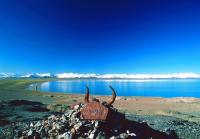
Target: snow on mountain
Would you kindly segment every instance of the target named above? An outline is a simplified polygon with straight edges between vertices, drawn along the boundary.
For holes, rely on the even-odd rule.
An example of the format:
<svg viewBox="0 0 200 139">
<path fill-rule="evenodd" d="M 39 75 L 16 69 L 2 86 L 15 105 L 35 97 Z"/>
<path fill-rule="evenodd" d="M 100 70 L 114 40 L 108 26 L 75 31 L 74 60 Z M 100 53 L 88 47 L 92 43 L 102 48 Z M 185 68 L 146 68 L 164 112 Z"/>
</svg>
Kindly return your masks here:
<svg viewBox="0 0 200 139">
<path fill-rule="evenodd" d="M 50 73 L 36 73 L 35 75 L 38 77 L 47 78 L 54 77 L 54 75 Z"/>
<path fill-rule="evenodd" d="M 86 74 L 72 73 L 63 73 L 59 74 L 55 74 L 55 77 L 60 78 L 96 78 L 96 74 Z"/>
<path fill-rule="evenodd" d="M 166 79 L 177 78 L 181 79 L 188 78 L 200 78 L 200 74 L 192 73 L 182 73 L 166 74 L 87 74 L 71 73 L 62 73 L 60 74 L 56 74 L 55 77 L 60 78 L 97 78 L 114 79 L 112 78 L 119 79 L 117 78 L 126 79 Z"/>
<path fill-rule="evenodd" d="M 25 74 L 20 76 L 22 78 L 49 78 L 54 77 L 54 75 L 49 73 L 33 73 L 29 74 Z"/>
<path fill-rule="evenodd" d="M 99 74 L 89 73 L 85 74 L 79 73 L 60 73 L 56 74 L 46 73 L 30 73 L 24 74 L 6 73 L 2 73 L 4 72 L 0 73 L 0 78 L 51 78 L 55 77 L 56 78 L 68 79 L 75 78 L 90 78 L 107 79 L 171 79 L 175 78 L 179 79 L 196 78 L 200 78 L 200 74 L 192 73 L 183 73 L 165 74 Z"/>
<path fill-rule="evenodd" d="M 0 78 L 47 78 L 54 77 L 54 75 L 50 73 L 32 73 L 22 74 L 8 73 L 0 73 Z"/>
<path fill-rule="evenodd" d="M 178 78 L 182 79 L 187 78 L 200 78 L 200 74 L 192 73 L 175 73 L 173 74 L 106 74 L 97 76 L 97 78 L 118 78 L 133 79 L 165 79 Z"/>
<path fill-rule="evenodd" d="M 21 75 L 20 78 L 30 78 L 34 75 L 32 74 L 23 74 L 25 75 Z"/>
<path fill-rule="evenodd" d="M 5 78 L 14 77 L 18 76 L 14 73 L 2 73 L 4 72 L 0 73 L 0 78 Z"/>
</svg>

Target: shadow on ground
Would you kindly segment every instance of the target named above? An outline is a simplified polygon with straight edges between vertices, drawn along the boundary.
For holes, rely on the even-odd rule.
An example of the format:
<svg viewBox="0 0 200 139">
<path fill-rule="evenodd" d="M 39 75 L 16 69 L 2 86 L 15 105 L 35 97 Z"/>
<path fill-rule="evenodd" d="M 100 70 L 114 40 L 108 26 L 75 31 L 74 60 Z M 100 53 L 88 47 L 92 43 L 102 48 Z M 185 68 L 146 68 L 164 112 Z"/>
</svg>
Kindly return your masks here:
<svg viewBox="0 0 200 139">
<path fill-rule="evenodd" d="M 45 107 L 47 106 L 39 102 L 36 102 L 24 100 L 11 100 L 9 101 L 4 101 L 0 102 L 0 126 L 2 126 L 15 122 L 28 121 L 32 120 L 36 120 L 41 119 L 49 115 L 50 115 L 50 110 Z"/>
<path fill-rule="evenodd" d="M 9 101 L 2 101 L 0 104 L 0 125 L 2 129 L 5 125 L 8 125 L 15 122 L 21 122 L 32 121 L 36 120 L 43 119 L 53 113 L 45 106 L 45 105 L 39 102 L 36 102 L 24 100 L 13 100 Z M 112 117 L 105 122 L 102 122 L 102 123 L 98 129 L 105 133 L 109 136 L 114 136 L 110 129 L 116 129 L 116 126 L 121 125 L 117 134 L 119 134 L 119 132 L 123 133 L 128 131 L 137 135 L 130 138 L 146 139 L 151 139 L 149 138 L 156 139 L 176 139 L 178 138 L 175 132 L 173 131 L 168 134 L 166 133 L 155 130 L 149 126 L 145 123 L 142 123 L 126 119 L 123 114 L 119 113 L 113 117 Z M 85 129 L 83 129 L 83 133 Z"/>
</svg>

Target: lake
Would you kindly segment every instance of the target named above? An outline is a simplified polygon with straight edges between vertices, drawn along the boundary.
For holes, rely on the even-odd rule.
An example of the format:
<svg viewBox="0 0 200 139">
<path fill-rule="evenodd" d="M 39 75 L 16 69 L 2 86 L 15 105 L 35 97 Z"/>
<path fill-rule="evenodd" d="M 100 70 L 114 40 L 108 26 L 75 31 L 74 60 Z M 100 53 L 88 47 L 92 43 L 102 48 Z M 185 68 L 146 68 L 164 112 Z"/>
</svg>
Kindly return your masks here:
<svg viewBox="0 0 200 139">
<path fill-rule="evenodd" d="M 200 97 L 200 80 L 198 79 L 181 79 L 151 80 L 127 80 L 123 79 L 117 80 L 118 79 L 113 80 L 87 79 L 78 79 L 76 80 L 64 80 L 48 82 L 45 82 L 37 85 L 38 90 L 46 92 L 52 92 L 56 93 L 59 92 L 66 93 L 85 94 L 86 86 L 87 84 L 90 89 L 90 93 L 92 94 L 99 95 L 111 95 L 111 91 L 108 85 L 110 85 L 116 90 L 117 96 L 142 96 L 163 97 Z M 31 87 L 33 90 L 35 87 L 34 83 Z"/>
</svg>

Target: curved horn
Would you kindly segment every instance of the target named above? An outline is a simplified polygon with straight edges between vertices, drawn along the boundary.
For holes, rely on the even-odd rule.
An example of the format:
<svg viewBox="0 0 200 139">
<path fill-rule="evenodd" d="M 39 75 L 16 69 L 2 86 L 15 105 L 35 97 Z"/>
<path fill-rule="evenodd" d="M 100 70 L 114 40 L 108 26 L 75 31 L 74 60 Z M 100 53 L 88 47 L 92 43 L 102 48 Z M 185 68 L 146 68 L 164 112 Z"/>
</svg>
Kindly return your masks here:
<svg viewBox="0 0 200 139">
<path fill-rule="evenodd" d="M 88 86 L 86 86 L 86 90 L 85 99 L 85 103 L 89 103 L 89 90 Z"/>
<path fill-rule="evenodd" d="M 116 98 L 116 93 L 112 86 L 109 85 L 110 89 L 111 87 L 112 93 L 112 98 L 108 101 L 108 105 L 112 105 L 114 102 Z"/>
</svg>

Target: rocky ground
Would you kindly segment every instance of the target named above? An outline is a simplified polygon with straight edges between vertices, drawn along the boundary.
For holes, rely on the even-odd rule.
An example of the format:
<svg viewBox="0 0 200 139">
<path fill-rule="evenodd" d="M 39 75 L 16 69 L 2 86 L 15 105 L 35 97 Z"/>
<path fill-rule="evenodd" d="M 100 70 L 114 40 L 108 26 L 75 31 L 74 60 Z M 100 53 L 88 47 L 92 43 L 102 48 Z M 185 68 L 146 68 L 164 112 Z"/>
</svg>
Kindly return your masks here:
<svg viewBox="0 0 200 139">
<path fill-rule="evenodd" d="M 66 106 L 59 105 L 59 110 L 64 112 L 52 112 L 52 106 L 50 107 L 39 102 L 35 102 L 23 100 L 13 100 L 11 101 L 1 101 L 0 118 L 0 138 L 3 139 L 19 138 L 23 139 L 30 138 L 60 138 L 58 139 L 67 138 L 122 138 L 165 138 L 169 139 L 174 138 L 199 139 L 200 135 L 200 124 L 196 122 L 192 122 L 169 116 L 151 115 L 134 115 L 127 112 L 123 114 L 118 112 L 115 108 L 111 107 L 112 111 L 114 111 L 116 116 L 107 121 L 95 121 L 93 120 L 89 121 L 81 119 L 80 111 L 84 106 L 84 104 L 77 104 L 71 108 Z"/>
<path fill-rule="evenodd" d="M 81 119 L 80 111 L 84 106 L 84 104 L 77 104 L 71 108 L 65 105 L 45 105 L 39 102 L 36 102 L 24 100 L 13 100 L 9 101 L 0 101 L 0 138 L 3 139 L 19 138 L 23 139 L 28 138 L 67 138 L 129 138 L 174 138 L 195 139 L 199 139 L 200 135 L 200 123 L 196 122 L 193 122 L 170 116 L 152 115 L 137 115 L 126 112 L 124 113 L 119 113 L 116 108 L 110 107 L 114 111 L 118 118 L 114 117 L 111 121 L 104 122 L 100 121 L 85 121 Z M 109 130 L 104 127 L 109 127 Z M 122 121 L 120 122 L 114 122 L 116 121 Z M 122 117 L 126 117 L 125 119 Z M 110 127 L 108 126 L 113 125 Z"/>
<path fill-rule="evenodd" d="M 142 122 L 146 123 L 152 128 L 159 131 L 164 132 L 168 134 L 172 132 L 175 132 L 179 138 L 188 139 L 199 139 L 200 137 L 200 123 L 196 122 L 192 122 L 185 120 L 179 119 L 181 118 L 177 118 L 170 116 L 150 115 L 136 115 L 128 114 L 127 112 L 126 116 L 128 119 L 136 121 L 140 123 Z"/>
<path fill-rule="evenodd" d="M 109 110 L 112 114 L 108 115 L 107 120 L 103 121 L 93 120 L 85 120 L 81 117 L 81 113 L 80 111 L 84 108 L 86 104 L 77 104 L 67 110 L 63 113 L 52 114 L 46 118 L 44 117 L 40 120 L 35 120 L 28 122 L 23 121 L 19 122 L 4 123 L 4 125 L 1 129 L 1 138 L 10 138 L 23 139 L 36 138 L 41 139 L 39 138 L 62 139 L 74 139 L 78 138 L 80 139 L 87 138 L 92 139 L 99 138 L 97 139 L 106 138 L 115 139 L 136 138 L 145 139 L 147 138 L 152 139 L 156 138 L 169 139 L 177 138 L 176 133 L 174 132 L 167 132 L 169 133 L 161 132 L 150 127 L 144 122 L 140 122 L 132 121 L 126 118 L 124 114 L 118 112 L 114 107 L 105 105 L 104 106 L 109 108 Z M 42 108 L 40 103 L 18 100 L 8 102 L 8 106 L 9 105 L 16 107 L 18 106 L 34 104 L 35 108 L 37 105 L 37 111 L 44 112 L 48 111 L 44 108 Z M 33 108 L 27 107 L 31 110 Z M 14 105 L 11 104 L 16 104 Z"/>
<path fill-rule="evenodd" d="M 37 123 L 45 123 L 45 120 L 50 121 L 51 117 L 57 117 L 57 119 L 62 119 L 63 115 L 66 117 L 66 123 L 69 123 L 69 117 L 67 117 L 67 114 L 70 110 L 70 105 L 76 103 L 83 102 L 84 95 L 63 94 L 59 93 L 50 93 L 36 92 L 27 90 L 27 86 L 32 83 L 39 82 L 49 81 L 49 79 L 37 79 L 21 80 L 8 79 L 6 80 L 0 80 L 0 139 L 13 138 L 14 135 L 19 135 L 27 136 L 29 129 L 32 129 L 33 133 L 30 138 L 34 136 L 37 130 Z M 164 133 L 164 135 L 173 135 L 173 137 L 178 136 L 178 138 L 191 139 L 200 139 L 200 99 L 194 98 L 173 98 L 131 97 L 117 97 L 114 106 L 116 108 L 125 115 L 126 119 L 125 121 L 128 121 L 129 128 L 134 129 L 134 131 L 125 128 L 123 131 L 117 132 L 116 137 L 124 133 L 124 135 L 133 133 L 137 136 L 132 136 L 128 138 L 135 138 L 142 137 L 139 135 L 150 135 L 148 134 L 144 134 L 144 131 L 152 133 L 157 133 L 154 135 L 159 135 Z M 92 96 L 104 101 L 109 99 L 109 96 Z M 89 131 L 93 131 L 95 126 L 95 122 L 90 121 L 89 123 L 85 123 L 91 125 L 91 129 L 86 133 L 90 133 Z M 60 136 L 69 131 L 73 127 L 68 127 L 66 132 L 62 130 L 58 132 Z M 103 126 L 110 125 L 110 123 L 97 122 L 99 125 Z M 47 124 L 52 127 L 51 122 Z M 85 127 L 84 123 L 83 125 L 81 126 Z M 80 118 L 78 114 L 77 117 Z"/>
</svg>

